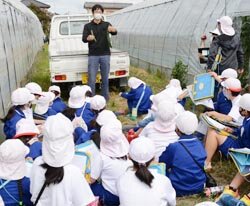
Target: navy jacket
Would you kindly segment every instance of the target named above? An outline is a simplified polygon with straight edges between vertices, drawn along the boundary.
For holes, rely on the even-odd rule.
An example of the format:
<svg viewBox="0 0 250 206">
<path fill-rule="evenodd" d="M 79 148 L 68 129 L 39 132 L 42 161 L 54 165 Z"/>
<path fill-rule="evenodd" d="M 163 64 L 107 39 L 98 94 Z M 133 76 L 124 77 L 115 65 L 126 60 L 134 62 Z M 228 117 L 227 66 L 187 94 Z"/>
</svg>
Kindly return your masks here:
<svg viewBox="0 0 250 206">
<path fill-rule="evenodd" d="M 132 89 L 127 93 L 122 93 L 121 95 L 122 97 L 127 99 L 128 103 L 128 106 L 130 110 L 131 110 L 136 107 L 139 100 L 143 91 L 144 84 L 141 84 L 138 88 L 134 89 Z M 152 94 L 152 91 L 150 87 L 148 86 L 146 86 L 144 95 L 138 109 L 138 113 L 140 114 L 144 114 L 148 112 L 148 108 L 149 110 L 151 107 L 151 102 L 149 98 Z"/>
<path fill-rule="evenodd" d="M 0 195 L 2 198 L 6 206 L 15 206 L 19 205 L 18 202 L 20 201 L 19 198 L 18 188 L 17 181 L 10 181 L 6 186 L 5 184 L 4 188 L 0 189 Z M 23 204 L 26 206 L 31 206 L 33 205 L 30 199 L 31 199 L 31 195 L 29 191 L 30 189 L 30 182 L 29 178 L 25 177 L 22 180 L 23 198 Z M 1 185 L 7 180 L 0 179 L 0 185 Z M 8 195 L 11 194 L 12 198 Z"/>
<path fill-rule="evenodd" d="M 16 134 L 16 125 L 19 120 L 23 118 L 25 118 L 25 116 L 23 112 L 21 110 L 17 109 L 16 108 L 15 113 L 11 119 L 6 121 L 4 124 L 4 134 L 6 135 L 6 139 L 10 139 L 14 137 Z"/>
<path fill-rule="evenodd" d="M 238 142 L 240 148 L 242 148 L 246 147 L 250 149 L 250 116 L 249 118 L 246 118 L 243 120 L 243 124 L 239 130 L 238 128 L 238 139 L 235 141 Z"/>
<path fill-rule="evenodd" d="M 53 103 L 51 107 L 52 109 L 58 113 L 64 111 L 65 110 L 67 106 L 60 97 L 56 97 L 58 98 L 54 99 Z"/>
<path fill-rule="evenodd" d="M 203 190 L 206 179 L 204 172 L 200 168 L 194 161 L 184 148 L 179 142 L 182 142 L 187 148 L 199 164 L 204 168 L 204 164 L 206 157 L 206 152 L 202 144 L 197 138 L 192 135 L 182 135 L 178 142 L 173 143 L 169 145 L 159 158 L 159 162 L 164 162 L 166 165 L 166 173 L 170 180 L 173 186 L 176 191 L 177 196 L 182 196 L 196 194 L 202 192 Z"/>
<path fill-rule="evenodd" d="M 83 107 L 77 109 L 75 113 L 75 114 L 78 118 L 81 114 L 82 113 L 82 117 L 86 124 L 88 128 L 88 130 L 91 130 L 92 129 L 91 125 L 91 121 L 96 118 L 94 117 L 96 116 L 92 111 L 90 107 L 90 103 L 86 102 L 85 103 L 83 106 Z M 84 107 L 84 111 L 82 112 L 82 111 Z"/>
<path fill-rule="evenodd" d="M 232 102 L 225 97 L 223 93 L 224 92 L 220 92 L 217 97 L 217 103 L 213 106 L 215 106 L 215 111 L 216 111 L 223 114 L 227 115 L 230 111 L 232 107 Z"/>
</svg>

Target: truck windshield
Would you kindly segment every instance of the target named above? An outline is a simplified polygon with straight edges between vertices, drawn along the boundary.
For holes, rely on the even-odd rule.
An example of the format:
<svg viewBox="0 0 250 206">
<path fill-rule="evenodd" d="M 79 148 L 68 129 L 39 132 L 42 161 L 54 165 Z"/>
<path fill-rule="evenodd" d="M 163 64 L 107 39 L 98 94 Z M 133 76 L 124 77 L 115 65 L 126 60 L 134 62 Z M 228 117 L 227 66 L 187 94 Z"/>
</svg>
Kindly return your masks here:
<svg viewBox="0 0 250 206">
<path fill-rule="evenodd" d="M 71 22 L 65 21 L 60 24 L 60 30 L 59 30 L 61 35 L 78 35 L 82 34 L 84 25 L 89 22 L 85 20 L 81 20 L 77 21 L 69 21 Z M 70 30 L 69 28 L 70 26 Z"/>
</svg>

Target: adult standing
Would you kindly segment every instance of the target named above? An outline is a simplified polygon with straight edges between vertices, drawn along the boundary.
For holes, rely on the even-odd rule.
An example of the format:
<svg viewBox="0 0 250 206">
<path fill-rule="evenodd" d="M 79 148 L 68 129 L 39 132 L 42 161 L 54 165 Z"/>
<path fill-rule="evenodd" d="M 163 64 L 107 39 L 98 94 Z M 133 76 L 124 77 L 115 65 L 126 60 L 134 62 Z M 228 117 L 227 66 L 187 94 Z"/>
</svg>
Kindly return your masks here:
<svg viewBox="0 0 250 206">
<path fill-rule="evenodd" d="M 110 46 L 111 48 L 109 34 L 116 35 L 118 31 L 108 22 L 103 21 L 103 14 L 104 10 L 102 6 L 97 4 L 92 7 L 92 12 L 94 19 L 89 23 L 85 25 L 83 31 L 82 40 L 84 43 L 88 43 L 89 50 L 88 67 L 88 84 L 91 88 L 94 96 L 95 94 L 95 86 L 97 73 L 100 65 L 101 78 L 102 80 L 101 86 L 102 90 L 102 94 L 107 101 L 109 98 L 109 82 L 108 77 L 109 79 L 110 63 Z"/>
<path fill-rule="evenodd" d="M 221 62 L 218 64 L 217 69 L 215 72 L 220 75 L 222 71 L 228 68 L 232 68 L 238 71 L 239 74 L 243 73 L 244 69 L 243 70 L 244 55 L 243 50 L 241 44 L 240 35 L 236 33 L 232 25 L 233 24 L 232 19 L 228 16 L 224 16 L 217 20 L 217 28 L 218 28 L 221 35 L 220 35 L 214 39 L 210 47 L 210 48 L 207 65 L 208 70 L 211 70 L 217 54 L 218 54 L 219 48 L 221 48 L 221 52 L 222 58 Z"/>
</svg>

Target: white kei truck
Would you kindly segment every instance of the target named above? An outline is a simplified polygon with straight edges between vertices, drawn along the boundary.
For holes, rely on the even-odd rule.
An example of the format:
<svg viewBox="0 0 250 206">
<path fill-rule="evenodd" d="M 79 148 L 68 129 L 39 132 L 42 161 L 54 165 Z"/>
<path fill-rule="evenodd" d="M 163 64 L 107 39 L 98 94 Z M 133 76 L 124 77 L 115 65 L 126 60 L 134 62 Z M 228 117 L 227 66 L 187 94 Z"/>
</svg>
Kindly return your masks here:
<svg viewBox="0 0 250 206">
<path fill-rule="evenodd" d="M 49 42 L 49 54 L 50 74 L 51 82 L 52 84 L 65 83 L 69 83 L 74 84 L 78 83 L 87 84 L 88 80 L 88 44 L 82 42 L 82 35 L 83 29 L 85 24 L 89 23 L 92 19 L 92 14 L 81 14 L 79 15 L 56 15 L 52 18 Z M 110 70 L 109 79 L 116 79 L 117 83 L 119 83 L 119 86 L 125 86 L 127 83 L 127 78 L 129 75 L 129 69 L 130 61 L 128 53 L 126 52 L 115 49 L 111 49 Z M 100 71 L 97 73 L 96 83 L 100 83 L 101 79 Z"/>
</svg>

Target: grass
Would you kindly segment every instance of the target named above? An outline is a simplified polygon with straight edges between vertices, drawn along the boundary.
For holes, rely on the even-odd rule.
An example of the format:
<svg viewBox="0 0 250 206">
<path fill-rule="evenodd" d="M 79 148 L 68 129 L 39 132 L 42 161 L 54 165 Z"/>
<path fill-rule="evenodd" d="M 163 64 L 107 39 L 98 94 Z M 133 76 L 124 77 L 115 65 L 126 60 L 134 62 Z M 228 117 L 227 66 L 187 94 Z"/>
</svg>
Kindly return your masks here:
<svg viewBox="0 0 250 206">
<path fill-rule="evenodd" d="M 49 45 L 45 44 L 42 49 L 38 54 L 36 57 L 36 58 L 28 76 L 29 81 L 35 82 L 39 84 L 43 89 L 45 91 L 47 91 L 50 85 L 49 65 L 48 50 L 48 46 Z"/>
<path fill-rule="evenodd" d="M 38 54 L 35 62 L 32 67 L 32 71 L 29 76 L 30 81 L 36 82 L 42 86 L 43 90 L 47 90 L 50 84 L 49 71 L 48 48 L 46 44 Z M 221 159 L 219 155 L 217 154 L 214 159 L 214 170 L 216 171 L 211 174 L 216 180 L 219 185 L 225 185 L 229 184 L 232 179 L 237 171 L 235 166 L 231 159 Z M 139 78 L 146 82 L 149 85 L 151 85 L 153 92 L 156 93 L 164 89 L 167 84 L 169 80 L 165 75 L 158 70 L 155 74 L 151 71 L 147 71 L 139 68 L 131 67 L 130 70 L 130 76 L 134 76 Z M 115 111 L 123 110 L 127 108 L 126 100 L 118 96 L 120 90 L 117 88 L 112 88 L 110 94 L 110 100 L 108 104 L 108 109 Z M 206 201 L 213 201 L 213 200 L 200 195 L 195 195 L 187 197 L 177 198 L 177 206 L 192 206 L 199 202 Z M 124 125 L 134 125 L 137 123 L 133 121 L 124 116 L 120 116 L 119 118 Z M 240 194 L 245 194 L 249 192 L 249 183 L 244 183 L 240 189 Z M 191 103 L 189 100 L 187 108 L 192 108 Z"/>
</svg>

